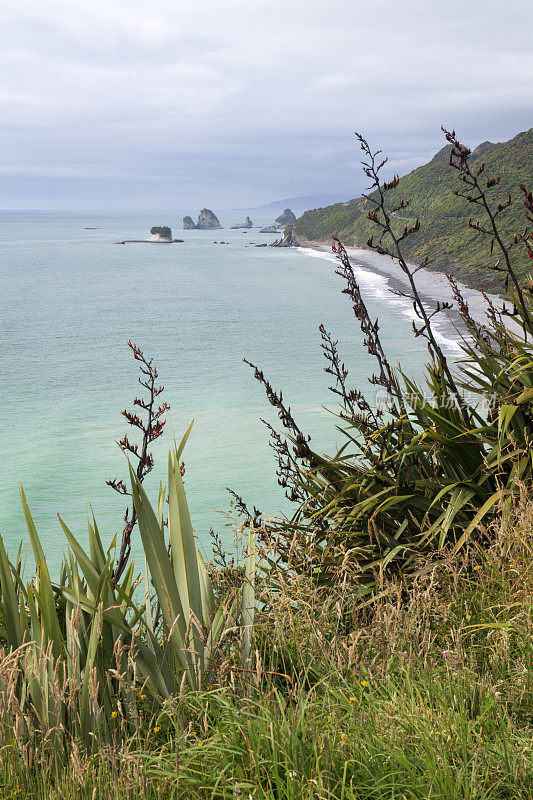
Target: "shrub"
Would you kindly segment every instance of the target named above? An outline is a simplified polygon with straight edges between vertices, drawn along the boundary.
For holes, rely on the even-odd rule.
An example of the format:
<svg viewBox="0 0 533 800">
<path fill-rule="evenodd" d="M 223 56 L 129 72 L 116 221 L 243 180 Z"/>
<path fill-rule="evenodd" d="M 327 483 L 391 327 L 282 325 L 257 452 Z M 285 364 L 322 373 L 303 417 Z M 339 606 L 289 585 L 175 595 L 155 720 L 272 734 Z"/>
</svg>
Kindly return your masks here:
<svg viewBox="0 0 533 800">
<path fill-rule="evenodd" d="M 134 566 L 131 562 L 118 582 L 114 580 L 114 548 L 105 553 L 94 517 L 89 524 L 89 553 L 85 552 L 64 522 L 60 520 L 69 548 L 57 585 L 52 582 L 38 535 L 22 490 L 22 501 L 37 570 L 31 580 L 25 584 L 19 559 L 11 564 L 0 536 L 0 640 L 6 670 L 0 674 L 0 695 L 18 721 L 15 733 L 21 747 L 27 743 L 30 732 L 39 731 L 57 758 L 73 740 L 79 739 L 87 749 L 135 729 L 139 722 L 139 694 L 154 708 L 187 688 L 198 689 L 212 678 L 222 657 L 221 641 L 231 632 L 233 636 L 228 657 L 235 661 L 240 643 L 235 633 L 241 634 L 243 667 L 249 663 L 254 609 L 255 558 L 253 525 L 249 531 L 245 578 L 238 590 L 217 604 L 211 581 L 196 546 L 180 470 L 180 457 L 190 432 L 190 427 L 178 448 L 169 454 L 167 488 L 161 486 L 156 511 L 152 507 L 136 473 L 130 465 L 131 487 L 145 556 L 144 603 L 136 590 L 141 579 L 134 577 Z M 168 511 L 165 515 L 165 498 L 168 493 Z"/>
<path fill-rule="evenodd" d="M 341 398 L 340 420 L 346 441 L 339 452 L 328 458 L 312 450 L 309 437 L 300 430 L 290 410 L 257 367 L 254 376 L 264 384 L 269 401 L 277 408 L 287 437 L 271 429 L 271 440 L 277 452 L 279 481 L 297 507 L 291 519 L 274 529 L 266 549 L 270 559 L 328 586 L 339 570 L 357 581 L 361 600 L 377 591 L 383 571 L 411 581 L 420 575 L 420 556 L 437 558 L 448 545 L 458 551 L 473 537 L 479 540 L 482 523 L 491 519 L 500 501 L 511 504 L 522 484 L 531 490 L 533 474 L 533 305 L 530 291 L 519 283 L 513 268 L 513 256 L 519 246 L 528 247 L 528 229 L 505 242 L 498 229 L 498 217 L 511 201 L 505 198 L 492 209 L 486 189 L 497 184 L 497 177 L 484 174 L 484 164 L 472 171 L 469 164 L 470 151 L 451 133 L 445 133 L 451 144 L 450 163 L 457 171 L 462 187 L 455 194 L 484 209 L 484 223 L 470 220 L 470 226 L 490 239 L 490 249 L 500 256 L 492 268 L 504 271 L 512 307 L 500 312 L 488 302 L 485 325 L 474 321 L 456 283 L 450 275 L 451 287 L 467 332 L 462 339 L 463 359 L 452 369 L 432 329 L 432 317 L 452 306 L 446 301 L 430 311 L 420 297 L 415 280 L 416 270 L 403 257 L 401 243 L 421 227 L 418 219 L 406 226 L 394 216 L 410 204 L 406 199 L 390 208 L 386 197 L 401 183 L 398 177 L 382 183 L 379 173 L 386 162 L 359 137 L 365 157 L 364 170 L 371 183 L 369 219 L 378 230 L 378 238 L 372 237 L 367 245 L 396 259 L 408 282 L 409 290 L 403 294 L 411 299 L 419 321 L 413 325 L 414 336 L 425 338 L 431 356 L 423 386 L 391 367 L 379 337 L 379 323 L 371 320 L 344 245 L 334 236 L 333 249 L 339 260 L 338 274 L 342 275 L 368 350 L 377 360 L 377 369 L 369 382 L 379 389 L 385 406 L 368 401 L 361 389 L 350 389 L 346 370 L 333 337 L 321 326 L 322 347 L 327 361 L 326 371 L 336 379 L 332 390 Z M 528 223 L 533 221 L 533 196 L 522 187 Z"/>
<path fill-rule="evenodd" d="M 168 238 L 168 239 L 172 238 L 172 232 L 170 227 L 166 226 L 153 226 L 150 231 L 152 235 L 158 235 L 162 238 Z"/>
</svg>

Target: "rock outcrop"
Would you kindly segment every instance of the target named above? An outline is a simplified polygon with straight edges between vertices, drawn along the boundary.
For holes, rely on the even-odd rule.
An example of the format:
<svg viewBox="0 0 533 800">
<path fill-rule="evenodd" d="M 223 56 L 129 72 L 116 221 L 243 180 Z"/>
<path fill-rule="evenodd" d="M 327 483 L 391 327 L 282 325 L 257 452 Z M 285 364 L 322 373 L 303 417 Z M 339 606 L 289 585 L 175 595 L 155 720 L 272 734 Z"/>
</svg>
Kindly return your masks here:
<svg viewBox="0 0 533 800">
<path fill-rule="evenodd" d="M 249 216 L 247 216 L 245 222 L 243 223 L 239 223 L 231 227 L 231 229 L 250 229 L 254 226 Z"/>
<path fill-rule="evenodd" d="M 293 233 L 293 225 L 288 225 L 285 229 L 282 238 L 277 240 L 269 245 L 272 247 L 300 247 L 299 243 L 297 239 Z"/>
<path fill-rule="evenodd" d="M 209 229 L 221 229 L 222 227 L 218 219 L 214 213 L 209 209 L 204 208 L 200 212 L 196 226 L 196 228 L 204 230 Z"/>
<path fill-rule="evenodd" d="M 190 216 L 183 217 L 183 228 L 189 230 L 193 229 L 202 230 L 221 229 L 222 227 L 218 219 L 211 209 L 203 208 L 198 217 L 197 223 L 195 224 Z"/>
<path fill-rule="evenodd" d="M 275 221 L 275 225 L 278 227 L 284 227 L 287 225 L 292 225 L 296 223 L 297 219 L 291 209 L 287 208 L 283 212 Z"/>
<path fill-rule="evenodd" d="M 284 229 L 288 225 L 292 225 L 296 222 L 296 218 L 292 210 L 287 208 L 283 212 L 280 216 L 276 219 L 274 224 L 266 227 L 261 228 L 260 233 L 276 233 L 280 230 Z"/>
<path fill-rule="evenodd" d="M 171 229 L 167 226 L 153 226 L 150 231 L 151 235 L 149 241 L 158 242 L 173 242 Z"/>
</svg>

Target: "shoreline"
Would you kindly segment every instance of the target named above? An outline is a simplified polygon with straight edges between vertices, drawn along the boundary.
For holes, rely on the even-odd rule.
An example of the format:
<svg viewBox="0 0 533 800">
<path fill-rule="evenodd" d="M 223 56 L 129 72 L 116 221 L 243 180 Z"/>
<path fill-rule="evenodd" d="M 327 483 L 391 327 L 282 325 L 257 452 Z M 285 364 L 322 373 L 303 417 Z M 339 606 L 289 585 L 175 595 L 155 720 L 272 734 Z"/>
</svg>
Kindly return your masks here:
<svg viewBox="0 0 533 800">
<path fill-rule="evenodd" d="M 382 277 L 387 279 L 388 289 L 394 291 L 404 291 L 409 285 L 407 278 L 395 260 L 388 256 L 379 254 L 365 249 L 346 247 L 347 254 L 353 260 L 354 264 L 371 271 Z M 444 273 L 433 271 L 423 267 L 417 273 L 417 285 L 424 300 L 435 306 L 438 301 L 446 301 L 453 302 L 453 298 L 450 285 Z M 468 286 L 458 279 L 457 283 L 473 317 L 477 321 L 484 321 L 487 304 L 480 290 Z M 323 244 L 315 244 L 307 243 L 301 245 L 302 250 L 310 250 L 330 256 L 331 260 L 335 258 L 330 246 Z M 486 296 L 497 306 L 501 306 L 505 301 L 501 296 L 486 292 Z M 454 306 L 450 311 L 444 312 L 452 324 L 460 318 Z M 408 262 L 408 266 L 416 269 L 417 265 Z"/>
</svg>

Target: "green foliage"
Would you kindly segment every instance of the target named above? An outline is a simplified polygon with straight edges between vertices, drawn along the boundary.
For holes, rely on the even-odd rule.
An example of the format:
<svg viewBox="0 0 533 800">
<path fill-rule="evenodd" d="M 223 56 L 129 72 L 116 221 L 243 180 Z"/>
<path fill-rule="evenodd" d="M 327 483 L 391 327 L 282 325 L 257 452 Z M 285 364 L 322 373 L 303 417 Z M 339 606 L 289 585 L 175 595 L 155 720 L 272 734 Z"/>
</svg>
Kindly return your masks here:
<svg viewBox="0 0 533 800">
<path fill-rule="evenodd" d="M 342 422 L 346 443 L 332 459 L 313 453 L 314 466 L 298 477 L 308 496 L 287 526 L 285 536 L 298 536 L 290 558 L 293 569 L 310 573 L 320 581 L 330 582 L 332 572 L 352 564 L 362 597 L 375 591 L 383 568 L 411 579 L 419 573 L 419 557 L 435 554 L 450 544 L 457 550 L 478 533 L 480 524 L 492 516 L 501 499 L 509 503 L 524 483 L 530 490 L 533 480 L 533 347 L 533 328 L 519 314 L 525 333 L 511 330 L 496 318 L 487 330 L 487 339 L 463 340 L 464 359 L 458 379 L 469 400 L 461 410 L 437 366 L 428 367 L 425 386 L 419 386 L 405 376 L 398 377 L 398 388 L 408 412 L 370 429 L 364 415 Z M 476 398 L 486 409 L 478 408 Z"/>
<path fill-rule="evenodd" d="M 281 574 L 282 590 L 264 587 L 259 596 L 257 620 L 261 635 L 254 671 L 237 681 L 226 680 L 168 701 L 154 714 L 138 697 L 138 723 L 130 735 L 118 736 L 111 747 L 101 746 L 92 757 L 80 760 L 74 749 L 66 764 L 46 756 L 46 743 L 38 736 L 20 746 L 14 731 L 17 717 L 7 715 L 0 692 L 0 781 L 6 798 L 22 796 L 31 800 L 103 800 L 134 797 L 167 800 L 232 800 L 236 797 L 264 800 L 391 800 L 450 800 L 455 797 L 482 800 L 530 800 L 533 791 L 531 753 L 531 687 L 527 678 L 531 668 L 531 556 L 532 510 L 525 500 L 503 514 L 488 537 L 491 547 L 469 547 L 460 556 L 450 557 L 406 594 L 399 581 L 367 610 L 355 611 L 347 631 L 341 612 L 352 587 L 341 582 L 324 593 L 305 580 L 289 581 L 287 573 Z M 272 669 L 279 652 L 290 651 L 285 682 Z M 5 674 L 5 663 L 0 661 L 0 674 Z"/>
<path fill-rule="evenodd" d="M 240 591 L 217 605 L 209 575 L 196 547 L 179 465 L 180 457 L 190 431 L 190 427 L 178 448 L 169 454 L 167 491 L 161 486 L 157 511 L 153 509 L 135 472 L 130 468 L 131 485 L 146 560 L 144 604 L 139 602 L 133 564 L 129 566 L 120 582 L 113 582 L 114 561 L 112 549 L 105 553 L 95 520 L 89 522 L 89 554 L 60 519 L 69 547 L 57 584 L 53 584 L 46 563 L 46 558 L 22 490 L 22 501 L 36 565 L 36 575 L 25 584 L 19 562 L 11 564 L 0 536 L 1 644 L 13 657 L 12 669 L 5 680 L 0 675 L 0 691 L 13 693 L 12 701 L 28 719 L 36 719 L 57 752 L 61 752 L 70 737 L 79 737 L 88 750 L 98 741 L 109 741 L 119 729 L 134 729 L 139 720 L 138 691 L 142 690 L 156 707 L 188 686 L 195 689 L 212 679 L 221 639 L 243 619 L 245 634 L 244 660 L 249 658 L 255 601 L 252 589 L 245 590 L 244 607 L 240 606 Z M 254 531 L 249 530 L 247 580 L 253 585 L 255 578 Z M 163 521 L 166 491 L 168 495 L 168 542 Z M 154 587 L 157 600 L 152 604 L 151 593 Z"/>
<path fill-rule="evenodd" d="M 357 582 L 362 602 L 379 590 L 383 573 L 400 575 L 407 583 L 421 574 L 420 559 L 437 561 L 449 545 L 457 552 L 492 518 L 500 501 L 511 505 L 523 485 L 533 489 L 533 305 L 531 288 L 521 288 L 516 272 L 523 255 L 533 257 L 527 242 L 527 222 L 533 222 L 533 198 L 522 185 L 522 234 L 510 243 L 500 230 L 507 208 L 506 202 L 490 202 L 497 179 L 472 157 L 468 148 L 447 132 L 453 147 L 449 160 L 461 182 L 459 195 L 487 215 L 482 224 L 491 240 L 491 256 L 499 256 L 513 306 L 502 313 L 488 303 L 485 324 L 474 321 L 454 279 L 449 279 L 465 330 L 461 344 L 463 356 L 452 371 L 433 331 L 430 318 L 444 309 L 440 302 L 432 311 L 425 307 L 415 284 L 414 273 L 405 260 L 404 247 L 419 234 L 419 221 L 397 234 L 393 215 L 405 206 L 398 194 L 401 181 L 381 182 L 379 172 L 386 162 L 359 136 L 365 155 L 364 170 L 374 189 L 368 221 L 379 238 L 373 248 L 396 258 L 410 285 L 409 295 L 420 323 L 413 325 L 415 336 L 425 337 L 432 358 L 421 386 L 400 371 L 391 368 L 379 338 L 379 323 L 371 320 L 344 246 L 336 237 L 333 249 L 339 256 L 339 273 L 343 276 L 369 352 L 377 359 L 377 370 L 369 381 L 382 392 L 368 402 L 360 388 L 348 389 L 346 371 L 332 338 L 321 325 L 322 346 L 328 363 L 326 371 L 337 378 L 333 391 L 342 398 L 341 427 L 346 443 L 331 457 L 313 452 L 280 400 L 266 383 L 268 399 L 281 410 L 279 414 L 294 448 L 279 444 L 280 473 L 298 507 L 290 521 L 281 525 L 269 561 L 281 561 L 297 573 L 310 575 L 318 582 L 328 586 L 342 570 Z M 386 398 L 390 414 L 378 407 Z M 495 148 L 481 147 L 487 159 Z M 282 463 L 288 452 L 292 460 Z"/>
<path fill-rule="evenodd" d="M 153 226 L 150 231 L 152 235 L 158 235 L 162 238 L 168 238 L 168 239 L 172 238 L 172 232 L 170 227 L 166 226 Z"/>
<path fill-rule="evenodd" d="M 456 277 L 477 288 L 487 290 L 502 291 L 504 280 L 487 266 L 486 247 L 481 234 L 467 227 L 468 217 L 474 213 L 484 224 L 485 216 L 480 210 L 472 211 L 458 204 L 454 192 L 457 187 L 456 177 L 449 165 L 450 146 L 446 146 L 430 162 L 401 178 L 399 186 L 390 193 L 391 204 L 398 205 L 402 197 L 412 200 L 407 210 L 399 212 L 396 221 L 397 228 L 400 232 L 406 223 L 412 224 L 418 216 L 422 228 L 405 243 L 404 251 L 407 259 L 419 261 L 428 256 L 432 267 L 453 272 Z M 491 189 L 490 196 L 505 199 L 510 193 L 513 203 L 501 216 L 501 228 L 508 238 L 524 230 L 523 198 L 518 188 L 520 183 L 533 185 L 533 128 L 504 143 L 494 144 L 485 142 L 472 152 L 472 164 L 475 169 L 484 161 L 487 170 L 501 176 L 500 182 Z M 305 212 L 295 225 L 294 233 L 311 241 L 328 241 L 335 233 L 348 245 L 364 247 L 375 230 L 366 215 L 371 205 L 363 197 L 345 203 Z M 516 269 L 522 280 L 526 277 L 529 267 L 527 255 L 522 253 L 516 260 Z"/>
<path fill-rule="evenodd" d="M 279 478 L 297 500 L 297 511 L 286 525 L 262 525 L 260 540 L 266 580 L 257 585 L 255 527 L 250 515 L 245 566 L 227 567 L 215 581 L 197 551 L 181 475 L 180 458 L 191 429 L 168 457 L 168 487 L 160 487 L 157 508 L 151 505 L 136 473 L 130 469 L 132 495 L 145 557 L 143 604 L 132 565 L 114 582 L 114 553 L 105 551 L 94 518 L 89 522 L 89 552 L 85 552 L 62 520 L 69 550 L 54 584 L 24 493 L 22 501 L 36 566 L 34 578 L 25 583 L 19 554 L 12 564 L 0 539 L 0 796 L 76 800 L 141 796 L 151 799 L 256 797 L 260 800 L 368 800 L 531 799 L 531 564 L 533 461 L 533 306 L 530 292 L 519 287 L 509 253 L 517 260 L 518 249 L 499 244 L 513 288 L 510 324 L 490 305 L 484 326 L 472 319 L 455 283 L 451 281 L 466 329 L 462 361 L 454 376 L 431 331 L 431 323 L 389 222 L 385 196 L 397 205 L 396 181 L 381 185 L 373 154 L 360 136 L 371 162 L 365 166 L 379 193 L 372 217 L 382 232 L 377 250 L 394 242 L 395 256 L 409 279 L 421 324 L 414 334 L 426 337 L 432 356 L 422 387 L 389 365 L 341 243 L 335 243 L 356 315 L 379 369 L 373 380 L 392 402 L 389 414 L 380 414 L 357 389 L 349 391 L 336 344 L 321 325 L 323 348 L 344 405 L 340 418 L 346 443 L 332 458 L 313 452 L 283 401 L 256 367 L 255 371 L 290 435 L 294 449 L 271 429 L 280 462 Z M 482 171 L 469 172 L 467 150 L 450 134 L 463 183 L 477 191 L 480 206 L 492 184 Z M 505 204 L 490 218 L 505 221 Z M 489 157 L 494 147 L 485 145 L 477 153 Z M 531 221 L 533 197 L 524 192 Z M 399 239 L 418 235 L 418 225 Z"/>
</svg>

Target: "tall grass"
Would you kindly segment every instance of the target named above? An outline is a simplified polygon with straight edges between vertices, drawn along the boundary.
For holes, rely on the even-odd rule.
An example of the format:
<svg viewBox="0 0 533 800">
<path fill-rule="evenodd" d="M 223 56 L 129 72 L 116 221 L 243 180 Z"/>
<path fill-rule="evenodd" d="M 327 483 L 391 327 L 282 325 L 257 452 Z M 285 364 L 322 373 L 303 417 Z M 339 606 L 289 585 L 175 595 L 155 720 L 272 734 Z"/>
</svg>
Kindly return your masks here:
<svg viewBox="0 0 533 800">
<path fill-rule="evenodd" d="M 223 798 L 365 800 L 533 799 L 531 648 L 533 425 L 533 308 L 530 295 L 517 283 L 511 260 L 515 246 L 527 242 L 527 231 L 506 245 L 495 225 L 504 203 L 491 210 L 486 190 L 498 182 L 469 168 L 469 150 L 447 133 L 452 146 L 451 162 L 470 191 L 467 200 L 484 207 L 492 230 L 471 224 L 498 244 L 512 290 L 514 328 L 489 304 L 486 326 L 474 321 L 453 278 L 450 282 L 469 336 L 462 341 L 465 358 L 457 371 L 450 367 L 431 327 L 432 313 L 424 305 L 398 243 L 418 230 L 420 222 L 399 232 L 391 210 L 385 200 L 400 180 L 380 183 L 378 157 L 360 136 L 367 161 L 364 169 L 377 191 L 369 217 L 381 231 L 376 250 L 394 255 L 408 279 L 420 324 L 413 332 L 426 339 L 431 355 L 425 388 L 390 367 L 379 338 L 379 326 L 369 316 L 346 251 L 337 239 L 333 247 L 368 348 L 379 366 L 372 380 L 391 402 L 388 415 L 369 403 L 359 388 L 350 390 L 335 340 L 320 326 L 328 373 L 335 376 L 346 445 L 331 458 L 318 455 L 260 369 L 255 370 L 288 433 L 289 442 L 270 429 L 279 462 L 278 478 L 298 507 L 291 522 L 261 523 L 258 533 L 261 580 L 256 575 L 256 529 L 260 512 L 246 513 L 241 531 L 247 540 L 245 564 L 220 570 L 204 563 L 197 551 L 180 470 L 180 456 L 190 431 L 169 455 L 167 484 L 152 507 L 136 473 L 130 468 L 131 492 L 145 557 L 139 576 L 132 565 L 117 570 L 114 550 L 105 551 L 94 519 L 89 526 L 90 551 L 86 553 L 63 521 L 69 552 L 54 584 L 24 493 L 22 500 L 37 569 L 29 581 L 23 577 L 19 554 L 12 563 L 0 539 L 0 776 L 2 797 L 86 799 L 109 798 Z M 523 189 L 527 220 L 533 222 L 533 197 Z"/>
<path fill-rule="evenodd" d="M 0 638 L 5 667 L 0 672 L 0 683 L 5 715 L 15 717 L 14 735 L 21 751 L 33 748 L 35 736 L 41 737 L 42 750 L 55 762 L 62 763 L 69 749 L 80 743 L 87 752 L 139 728 L 138 691 L 155 709 L 171 697 L 179 696 L 187 687 L 194 690 L 212 679 L 217 663 L 226 658 L 249 661 L 254 611 L 255 556 L 253 528 L 249 529 L 245 584 L 218 602 L 208 571 L 196 547 L 180 470 L 180 458 L 189 430 L 179 447 L 168 455 L 168 489 L 160 488 L 157 509 L 152 507 L 137 475 L 130 466 L 131 487 L 144 551 L 144 603 L 132 562 L 119 581 L 115 581 L 114 548 L 105 553 L 95 520 L 89 523 L 89 552 L 85 552 L 64 522 L 60 520 L 70 550 L 61 567 L 59 583 L 52 583 L 46 560 L 24 493 L 22 501 L 37 570 L 28 582 L 24 580 L 19 559 L 11 564 L 0 536 Z"/>
<path fill-rule="evenodd" d="M 135 693 L 136 727 L 130 732 L 118 723 L 114 737 L 86 758 L 73 741 L 65 760 L 51 754 L 38 724 L 26 722 L 13 698 L 17 676 L 13 656 L 4 652 L 1 662 L 0 725 L 1 778 L 5 797 L 90 799 L 103 798 L 221 798 L 371 800 L 478 798 L 533 798 L 532 769 L 531 601 L 533 586 L 530 545 L 533 528 L 533 509 L 525 496 L 515 507 L 504 509 L 487 534 L 490 545 L 469 545 L 458 559 L 449 553 L 442 563 L 409 588 L 392 578 L 384 595 L 362 610 L 350 597 L 355 588 L 341 577 L 326 593 L 304 576 L 292 582 L 283 577 L 259 591 L 255 646 L 249 670 L 229 662 L 210 685 L 168 699 L 157 711 L 142 690 Z"/>
</svg>

